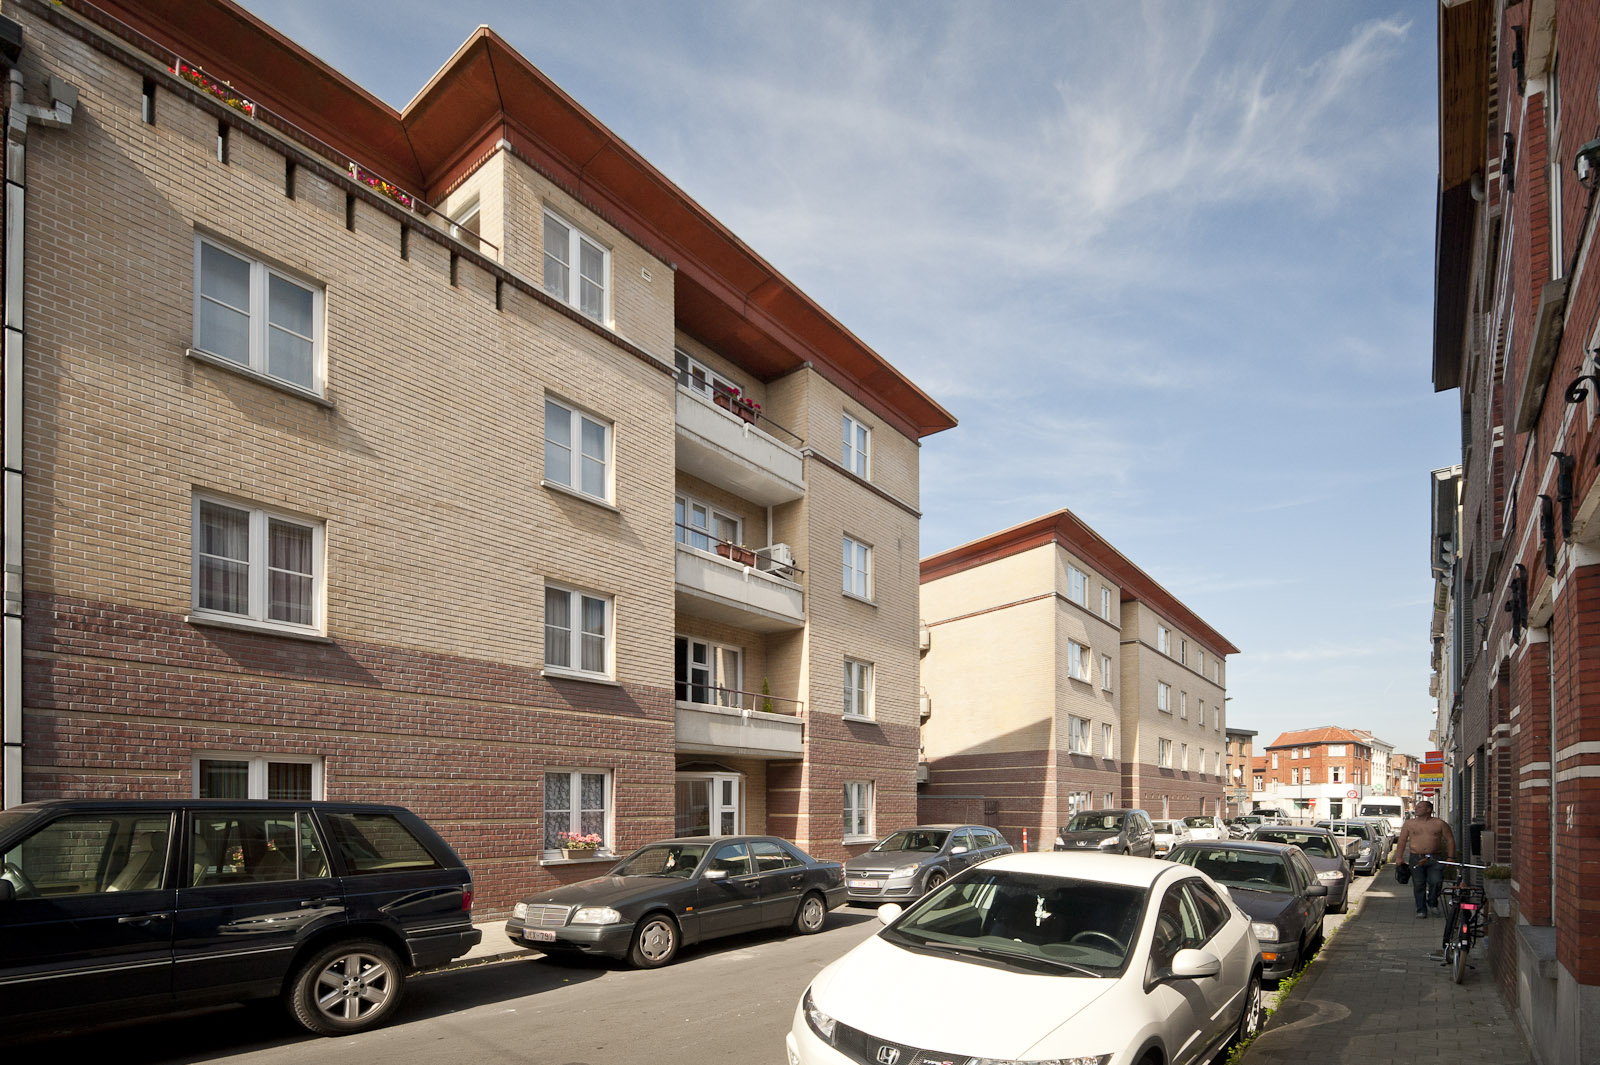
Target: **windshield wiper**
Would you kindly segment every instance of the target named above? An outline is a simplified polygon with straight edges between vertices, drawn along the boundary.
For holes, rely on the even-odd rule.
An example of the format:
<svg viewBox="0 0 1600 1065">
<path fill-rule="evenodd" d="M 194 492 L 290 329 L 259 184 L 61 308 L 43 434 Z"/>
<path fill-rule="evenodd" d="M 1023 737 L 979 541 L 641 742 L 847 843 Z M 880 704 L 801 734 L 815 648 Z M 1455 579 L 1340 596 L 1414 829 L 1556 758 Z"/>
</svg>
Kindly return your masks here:
<svg viewBox="0 0 1600 1065">
<path fill-rule="evenodd" d="M 1066 969 L 1096 978 L 1101 978 L 1103 974 L 1087 967 L 1059 959 L 962 943 L 953 943 L 924 940 L 922 945 L 928 949 L 958 954 L 970 954 L 998 960 L 1037 964 Z"/>
</svg>

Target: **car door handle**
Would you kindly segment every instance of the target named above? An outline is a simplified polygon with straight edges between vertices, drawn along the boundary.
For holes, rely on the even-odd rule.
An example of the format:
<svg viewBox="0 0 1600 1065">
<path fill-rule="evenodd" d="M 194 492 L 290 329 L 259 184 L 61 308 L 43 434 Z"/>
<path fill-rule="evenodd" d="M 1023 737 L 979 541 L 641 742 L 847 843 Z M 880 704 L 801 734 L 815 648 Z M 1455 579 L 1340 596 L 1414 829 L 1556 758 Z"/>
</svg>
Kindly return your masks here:
<svg viewBox="0 0 1600 1065">
<path fill-rule="evenodd" d="M 165 920 L 169 918 L 171 914 L 163 913 L 154 913 L 150 914 L 132 915 L 119 917 L 116 923 L 126 925 L 141 925 L 148 924 L 154 921 Z"/>
</svg>

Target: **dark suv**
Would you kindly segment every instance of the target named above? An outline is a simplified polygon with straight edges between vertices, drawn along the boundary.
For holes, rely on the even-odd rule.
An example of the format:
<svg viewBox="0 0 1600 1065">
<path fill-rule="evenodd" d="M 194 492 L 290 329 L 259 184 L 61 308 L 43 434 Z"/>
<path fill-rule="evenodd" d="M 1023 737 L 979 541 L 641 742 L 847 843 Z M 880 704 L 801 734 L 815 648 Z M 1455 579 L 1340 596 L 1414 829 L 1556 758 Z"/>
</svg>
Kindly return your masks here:
<svg viewBox="0 0 1600 1065">
<path fill-rule="evenodd" d="M 392 1016 L 409 972 L 451 961 L 482 938 L 471 922 L 472 883 L 469 872 L 451 848 L 423 821 L 405 808 L 354 803 L 226 800 L 59 800 L 21 805 L 0 813 L 0 1019 L 44 1023 L 280 996 L 295 1019 L 310 1031 L 333 1036 L 364 1030 Z"/>
</svg>

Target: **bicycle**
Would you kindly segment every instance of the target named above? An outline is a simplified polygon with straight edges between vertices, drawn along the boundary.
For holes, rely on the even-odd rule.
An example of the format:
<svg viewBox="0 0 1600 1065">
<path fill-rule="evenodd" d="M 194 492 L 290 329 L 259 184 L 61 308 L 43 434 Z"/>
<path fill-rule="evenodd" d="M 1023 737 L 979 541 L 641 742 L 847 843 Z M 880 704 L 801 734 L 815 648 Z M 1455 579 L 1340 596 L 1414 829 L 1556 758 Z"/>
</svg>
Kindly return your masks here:
<svg viewBox="0 0 1600 1065">
<path fill-rule="evenodd" d="M 1469 964 L 1468 957 L 1473 945 L 1485 935 L 1486 916 L 1485 895 L 1481 885 L 1473 882 L 1472 870 L 1484 870 L 1486 866 L 1440 860 L 1440 865 L 1460 868 L 1463 878 L 1443 885 L 1441 893 L 1449 896 L 1449 906 L 1442 942 L 1444 957 L 1442 965 L 1450 969 L 1453 982 L 1462 983 Z"/>
</svg>

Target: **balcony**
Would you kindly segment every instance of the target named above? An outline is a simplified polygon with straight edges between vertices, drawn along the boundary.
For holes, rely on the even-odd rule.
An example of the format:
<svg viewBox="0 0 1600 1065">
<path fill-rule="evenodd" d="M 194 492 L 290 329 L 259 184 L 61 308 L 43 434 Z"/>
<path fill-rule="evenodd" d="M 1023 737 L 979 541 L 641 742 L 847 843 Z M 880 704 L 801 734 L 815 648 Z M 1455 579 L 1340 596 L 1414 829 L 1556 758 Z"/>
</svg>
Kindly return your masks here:
<svg viewBox="0 0 1600 1065">
<path fill-rule="evenodd" d="M 691 697 L 676 701 L 676 750 L 680 753 L 694 753 L 762 759 L 793 758 L 802 755 L 803 726 L 800 702 L 768 695 L 717 688 L 695 687 L 679 684 L 679 694 Z"/>
<path fill-rule="evenodd" d="M 774 632 L 802 628 L 805 622 L 803 590 L 798 582 L 801 573 L 791 565 L 778 565 L 770 547 L 755 553 L 700 535 L 710 546 L 706 551 L 682 542 L 676 544 L 675 575 L 676 609 L 685 614 L 714 620 L 753 632 Z"/>
<path fill-rule="evenodd" d="M 748 411 L 742 416 L 734 412 L 737 404 L 719 395 L 722 404 L 693 387 L 679 383 L 676 398 L 676 464 L 679 469 L 765 507 L 801 498 L 805 493 L 803 461 L 799 451 L 775 437 L 760 425 L 761 416 Z M 768 422 L 773 431 L 785 432 Z"/>
</svg>

